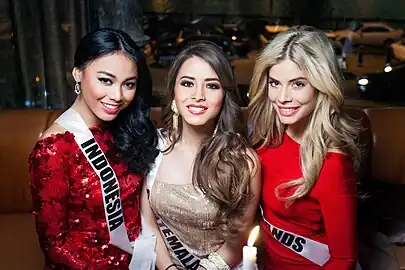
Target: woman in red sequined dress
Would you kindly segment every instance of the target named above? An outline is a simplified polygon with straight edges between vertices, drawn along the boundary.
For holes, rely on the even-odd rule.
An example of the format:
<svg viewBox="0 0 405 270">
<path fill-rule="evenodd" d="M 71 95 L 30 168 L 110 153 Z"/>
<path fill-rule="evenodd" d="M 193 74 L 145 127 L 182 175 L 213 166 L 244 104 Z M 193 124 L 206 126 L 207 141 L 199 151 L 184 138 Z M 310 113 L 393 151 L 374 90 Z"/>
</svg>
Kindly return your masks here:
<svg viewBox="0 0 405 270">
<path fill-rule="evenodd" d="M 76 82 L 75 91 L 78 96 L 71 108 L 79 114 L 99 145 L 115 173 L 119 188 L 123 217 L 129 240 L 134 241 L 140 233 L 139 199 L 143 177 L 147 174 L 156 154 L 157 134 L 154 126 L 148 116 L 147 100 L 152 91 L 150 75 L 141 51 L 130 37 L 122 31 L 111 29 L 100 29 L 89 34 L 83 38 L 76 51 L 74 67 L 72 74 Z M 105 215 L 102 190 L 98 176 L 75 141 L 74 135 L 57 123 L 53 123 L 41 136 L 29 158 L 31 181 L 30 182 L 39 241 L 46 260 L 44 269 L 127 269 L 131 258 L 130 254 L 111 244 Z"/>
</svg>

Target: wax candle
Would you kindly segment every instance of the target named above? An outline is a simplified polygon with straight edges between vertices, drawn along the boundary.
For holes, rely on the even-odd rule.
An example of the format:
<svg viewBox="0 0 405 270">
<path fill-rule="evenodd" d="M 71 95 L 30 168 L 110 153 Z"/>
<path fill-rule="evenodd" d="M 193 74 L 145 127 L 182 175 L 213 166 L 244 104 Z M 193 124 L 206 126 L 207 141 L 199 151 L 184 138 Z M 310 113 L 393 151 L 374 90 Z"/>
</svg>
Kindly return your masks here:
<svg viewBox="0 0 405 270">
<path fill-rule="evenodd" d="M 257 249 L 254 245 L 255 242 L 259 232 L 260 227 L 256 226 L 251 232 L 249 236 L 247 246 L 243 246 L 243 270 L 256 270 L 257 268 L 257 262 L 256 264 L 257 256 Z"/>
</svg>

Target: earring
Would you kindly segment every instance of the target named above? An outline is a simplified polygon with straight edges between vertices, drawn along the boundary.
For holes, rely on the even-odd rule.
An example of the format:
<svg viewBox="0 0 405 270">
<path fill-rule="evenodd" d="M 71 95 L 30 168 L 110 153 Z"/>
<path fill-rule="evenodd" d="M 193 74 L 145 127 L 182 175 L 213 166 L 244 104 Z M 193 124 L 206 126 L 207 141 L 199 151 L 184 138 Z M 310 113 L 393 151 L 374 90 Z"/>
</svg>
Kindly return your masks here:
<svg viewBox="0 0 405 270">
<path fill-rule="evenodd" d="M 214 132 L 213 131 L 212 137 L 215 137 L 216 134 L 219 126 L 219 121 L 218 121 L 215 127 Z"/>
<path fill-rule="evenodd" d="M 213 132 L 212 136 L 213 138 L 216 134 L 218 130 L 222 117 L 222 112 L 218 118 L 216 125 Z"/>
<path fill-rule="evenodd" d="M 173 113 L 172 120 L 173 124 L 173 128 L 176 132 L 178 129 L 178 121 L 179 115 L 177 107 L 175 101 L 173 100 L 171 105 L 171 109 Z"/>
<path fill-rule="evenodd" d="M 80 85 L 77 81 L 74 87 L 74 92 L 78 95 L 80 95 L 81 92 Z"/>
</svg>

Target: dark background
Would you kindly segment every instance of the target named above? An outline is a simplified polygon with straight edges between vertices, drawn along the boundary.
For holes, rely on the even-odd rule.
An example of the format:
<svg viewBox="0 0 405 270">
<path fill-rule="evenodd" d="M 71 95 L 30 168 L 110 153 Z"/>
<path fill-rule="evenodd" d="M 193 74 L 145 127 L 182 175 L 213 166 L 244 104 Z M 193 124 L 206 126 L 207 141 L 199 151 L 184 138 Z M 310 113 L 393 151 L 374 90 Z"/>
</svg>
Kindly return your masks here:
<svg viewBox="0 0 405 270">
<path fill-rule="evenodd" d="M 74 51 L 80 38 L 89 31 L 101 27 L 115 27 L 125 30 L 140 44 L 145 43 L 143 31 L 144 17 L 156 12 L 163 14 L 169 12 L 186 21 L 204 15 L 216 23 L 229 23 L 241 18 L 265 18 L 269 20 L 280 20 L 289 25 L 296 24 L 309 24 L 325 29 L 337 29 L 347 27 L 348 22 L 353 19 L 362 19 L 388 22 L 394 27 L 405 27 L 405 1 L 401 0 L 265 0 L 157 0 L 150 1 L 144 0 L 0 0 L 0 109 L 30 107 L 53 108 L 65 108 L 70 105 L 74 97 L 72 79 L 70 75 Z"/>
</svg>

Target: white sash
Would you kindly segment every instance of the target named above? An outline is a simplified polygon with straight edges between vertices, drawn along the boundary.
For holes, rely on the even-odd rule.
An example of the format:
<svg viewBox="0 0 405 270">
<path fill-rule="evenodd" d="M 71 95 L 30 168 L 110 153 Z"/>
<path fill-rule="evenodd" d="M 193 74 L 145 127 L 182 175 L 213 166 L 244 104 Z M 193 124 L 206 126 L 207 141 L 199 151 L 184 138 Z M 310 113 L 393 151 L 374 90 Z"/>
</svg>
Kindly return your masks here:
<svg viewBox="0 0 405 270">
<path fill-rule="evenodd" d="M 158 146 L 159 152 L 155 159 L 154 163 L 151 168 L 148 175 L 147 176 L 146 181 L 147 186 L 147 190 L 150 191 L 154 183 L 159 168 L 163 157 L 163 153 L 165 146 L 165 144 L 163 136 L 161 133 L 160 129 L 158 129 Z"/>
<path fill-rule="evenodd" d="M 327 245 L 313 240 L 296 234 L 276 227 L 266 220 L 264 216 L 263 210 L 261 206 L 259 206 L 264 221 L 266 225 L 275 239 L 283 245 L 291 250 L 319 266 L 322 266 L 329 260 L 330 256 L 329 250 Z"/>
<path fill-rule="evenodd" d="M 111 244 L 133 255 L 131 263 L 130 269 L 155 269 L 155 262 L 156 258 L 155 251 L 155 235 L 144 230 L 134 242 L 130 242 L 125 225 L 120 195 L 119 184 L 115 173 L 93 135 L 80 115 L 74 110 L 70 108 L 54 121 L 73 134 L 76 142 L 97 175 L 100 181 L 101 188 L 106 219 L 109 231 L 110 243 Z M 143 225 L 144 222 L 141 216 Z"/>
<path fill-rule="evenodd" d="M 186 247 L 178 238 L 169 227 L 167 227 L 160 217 L 155 214 L 156 222 L 163 238 L 165 240 L 167 247 L 171 249 L 180 263 L 181 263 L 184 268 L 188 270 L 195 270 L 199 268 L 200 259 L 189 251 L 188 251 Z M 158 130 L 159 140 L 159 153 L 147 177 L 147 183 L 148 197 L 153 185 L 156 178 L 157 174 L 159 168 L 163 157 L 163 153 L 165 146 L 164 140 L 160 130 Z"/>
<path fill-rule="evenodd" d="M 195 255 L 186 248 L 186 247 L 178 238 L 169 227 L 167 227 L 160 217 L 157 217 L 156 220 L 158 226 L 161 232 L 162 236 L 167 244 L 168 247 L 172 250 L 175 255 L 177 259 L 184 268 L 188 270 L 198 270 L 200 262 L 200 258 Z"/>
<path fill-rule="evenodd" d="M 327 245 L 305 237 L 296 234 L 276 227 L 271 224 L 264 216 L 263 208 L 259 205 L 259 206 L 263 220 L 273 236 L 273 237 L 283 245 L 298 254 L 321 267 L 329 260 L 330 256 L 329 249 Z M 357 261 L 356 270 L 362 270 L 360 265 Z"/>
</svg>

